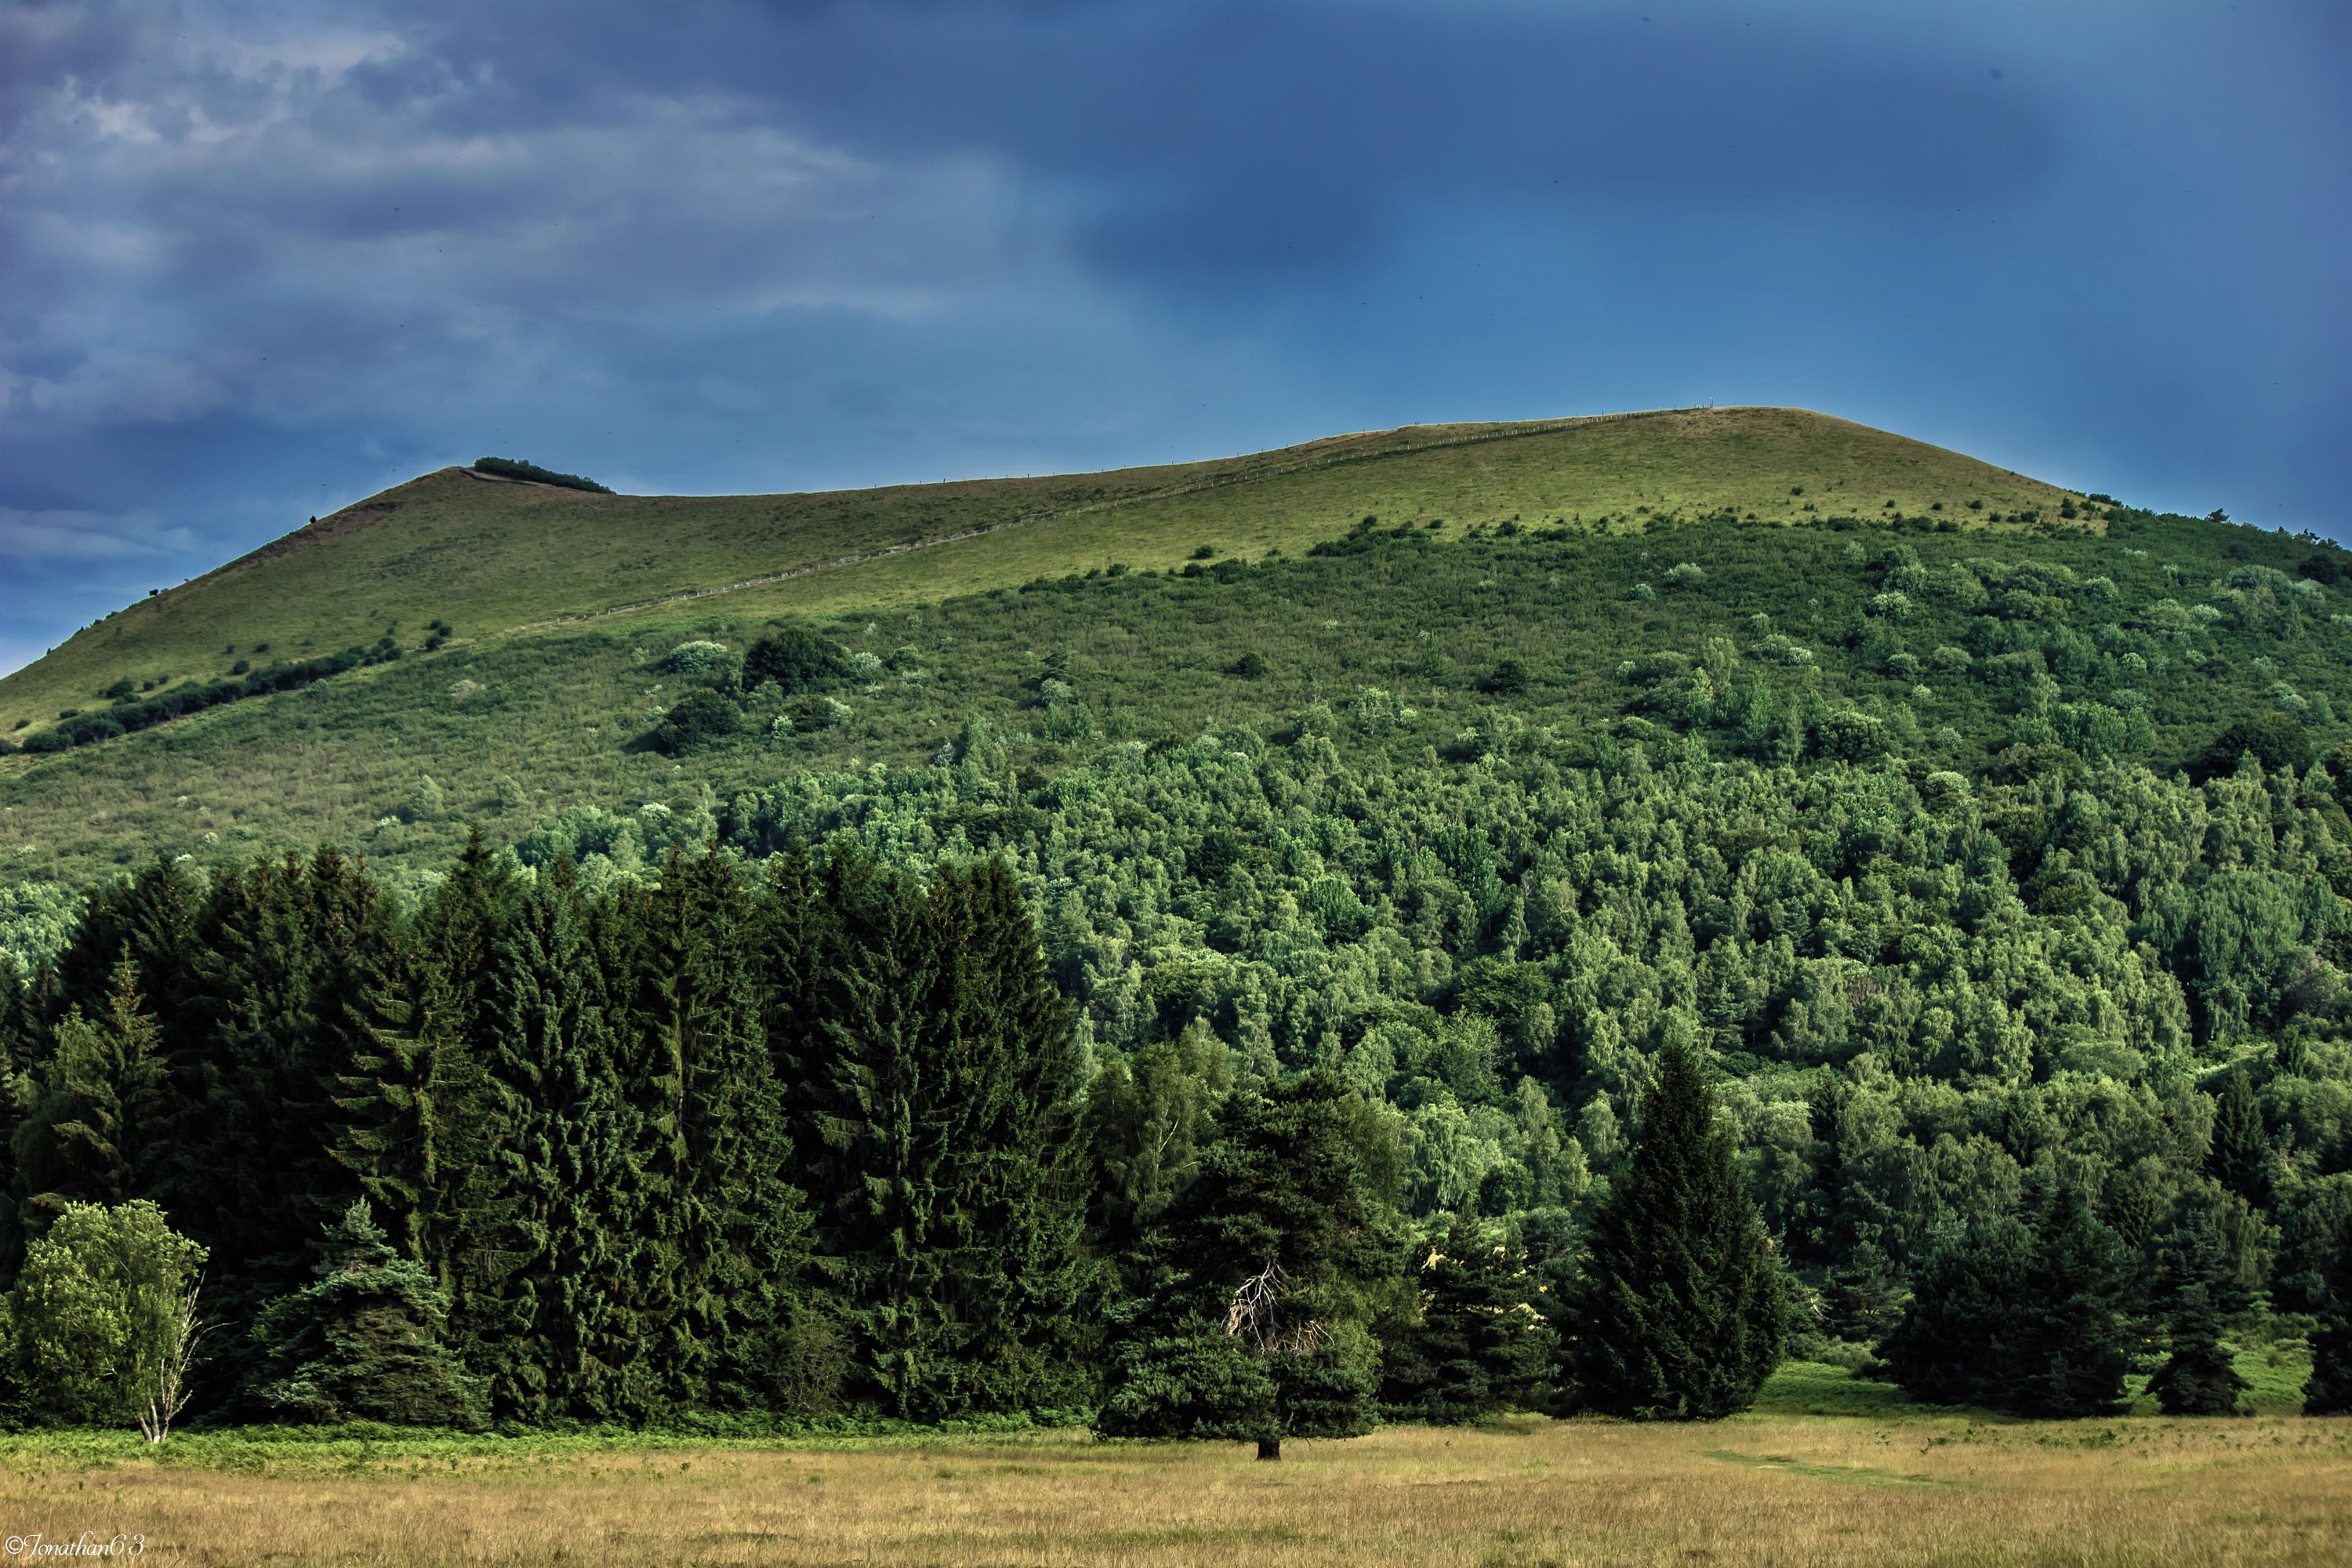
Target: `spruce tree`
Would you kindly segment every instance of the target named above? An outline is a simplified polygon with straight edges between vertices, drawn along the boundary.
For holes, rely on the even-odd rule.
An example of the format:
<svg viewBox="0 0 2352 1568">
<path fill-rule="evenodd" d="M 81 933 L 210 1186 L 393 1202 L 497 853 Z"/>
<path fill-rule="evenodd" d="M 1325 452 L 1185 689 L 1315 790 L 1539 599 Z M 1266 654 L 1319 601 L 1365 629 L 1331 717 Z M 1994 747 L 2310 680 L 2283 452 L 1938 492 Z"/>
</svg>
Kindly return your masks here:
<svg viewBox="0 0 2352 1568">
<path fill-rule="evenodd" d="M 638 901 L 632 1053 L 651 1121 L 671 1131 L 656 1167 L 673 1228 L 678 1316 L 670 1337 L 669 1396 L 680 1405 L 764 1406 L 774 1402 L 799 1307 L 808 1228 L 800 1193 L 790 1182 L 791 1148 L 784 1100 L 766 1037 L 761 976 L 750 953 L 750 900 L 727 861 L 714 853 L 691 863 L 674 852 L 657 889 Z"/>
<path fill-rule="evenodd" d="M 2012 1215 L 1978 1217 L 1964 1230 L 1944 1236 L 1913 1278 L 1913 1300 L 1879 1350 L 1895 1380 L 1918 1400 L 1980 1405 L 2017 1415 L 2062 1417 L 2113 1413 L 2127 1366 L 2125 1321 L 2118 1309 L 2124 1257 L 2113 1233 L 2097 1220 L 2076 1176 L 2050 1172 L 2030 1224 Z"/>
<path fill-rule="evenodd" d="M 2313 1365 L 2305 1389 L 2304 1413 L 2313 1415 L 2352 1415 L 2352 1225 L 2347 1225 L 2336 1237 L 2334 1258 L 2326 1273 L 2326 1289 L 2310 1340 Z"/>
<path fill-rule="evenodd" d="M 242 1331 L 262 1302 L 299 1287 L 322 1226 L 346 1210 L 359 1184 L 333 1153 L 343 1119 L 336 1101 L 362 1061 L 380 1051 L 386 1029 L 397 1026 L 397 952 L 392 911 L 362 868 L 330 848 L 309 858 L 257 865 L 216 881 L 197 925 L 191 961 L 191 997 L 183 1009 L 192 1048 L 174 1070 L 191 1069 L 202 1099 L 183 1119 L 158 1197 L 176 1223 L 212 1252 L 220 1283 L 216 1307 L 231 1331 L 219 1345 L 220 1372 L 233 1373 L 249 1345 Z"/>
<path fill-rule="evenodd" d="M 2243 1065 L 2231 1067 L 2219 1095 L 2206 1170 L 2227 1188 L 2258 1206 L 2267 1206 L 2271 1194 L 2273 1152 L 2259 1099 Z"/>
<path fill-rule="evenodd" d="M 468 1213 L 458 1246 L 459 1299 L 455 1335 L 468 1366 L 487 1378 L 494 1414 L 534 1423 L 567 1418 L 641 1421 L 663 1411 L 663 1392 L 648 1367 L 647 1323 L 635 1280 L 641 1212 L 650 1201 L 638 1158 L 643 1131 L 617 1075 L 614 1012 L 606 983 L 618 960 L 562 862 L 517 900 L 493 952 L 485 1054 L 499 1201 Z"/>
<path fill-rule="evenodd" d="M 802 1063 L 798 1148 L 816 1204 L 818 1252 L 859 1378 L 872 1395 L 904 1415 L 1062 1404 L 1082 1394 L 1073 1339 L 1085 1320 L 1077 1306 L 1093 1277 L 1082 1242 L 1087 1184 L 1076 1163 L 1076 1061 L 1066 1006 L 1051 987 L 1019 892 L 1001 866 L 941 871 L 928 890 L 848 851 L 835 853 L 816 880 L 820 912 L 784 929 L 799 951 L 782 959 L 802 987 L 803 1017 L 792 1023 L 783 1057 Z"/>
<path fill-rule="evenodd" d="M 1382 1357 L 1382 1400 L 1396 1413 L 1439 1424 L 1465 1423 L 1508 1407 L 1533 1408 L 1540 1404 L 1558 1352 L 1557 1335 L 1539 1311 L 1537 1284 L 1525 1252 L 1473 1216 L 1457 1215 L 1425 1254 L 1419 1273 L 1419 1321 L 1396 1336 Z"/>
<path fill-rule="evenodd" d="M 357 1199 L 341 1218 L 328 1224 L 313 1283 L 267 1303 L 252 1327 L 251 1382 L 257 1402 L 288 1420 L 323 1424 L 362 1419 L 396 1424 L 479 1428 L 485 1420 L 482 1389 L 445 1342 L 448 1300 L 420 1264 L 399 1254 L 372 1217 L 365 1199 Z"/>
<path fill-rule="evenodd" d="M 1088 1303 L 1101 1278 L 1084 1243 L 1088 1184 L 1074 1100 L 1081 1085 L 1068 1006 L 1049 981 L 1035 931 L 1013 879 L 1002 860 L 941 872 L 932 889 L 930 918 L 939 951 L 934 995 L 945 1080 L 960 1111 L 942 1175 L 951 1190 L 958 1240 L 942 1282 L 961 1326 L 970 1405 L 997 1410 L 1074 1404 L 1089 1391 L 1082 1368 Z"/>
<path fill-rule="evenodd" d="M 1846 1258 L 1830 1270 L 1823 1292 L 1823 1327 L 1840 1339 L 1869 1344 L 1879 1342 L 1899 1319 L 1902 1310 L 1903 1285 L 1882 1249 L 1874 1243 L 1859 1243 Z"/>
<path fill-rule="evenodd" d="M 490 958 L 504 888 L 477 830 L 457 866 L 426 902 L 388 981 L 384 1024 L 372 1047 L 362 1050 L 335 1099 L 343 1121 L 333 1151 L 409 1256 L 425 1263 L 446 1290 L 457 1286 L 454 1258 L 467 1210 L 495 1199 L 485 1184 L 492 1144 L 488 1083 L 478 1052 L 485 1036 Z"/>
<path fill-rule="evenodd" d="M 1404 1234 L 1393 1205 L 1398 1177 L 1391 1141 L 1368 1106 L 1334 1074 L 1324 1071 L 1226 1103 L 1218 1138 L 1202 1155 L 1201 1175 L 1146 1235 L 1148 1289 L 1118 1310 L 1111 1362 L 1097 1426 L 1107 1435 L 1255 1440 L 1261 1458 L 1278 1458 L 1284 1436 L 1352 1436 L 1370 1430 L 1377 1418 L 1378 1347 L 1372 1333 L 1403 1283 Z"/>
<path fill-rule="evenodd" d="M 1747 1408 L 1781 1358 L 1785 1342 L 1786 1293 L 1780 1265 L 1737 1169 L 1729 1142 L 1715 1127 L 1713 1100 L 1689 1048 L 1670 1045 L 1660 1058 L 1656 1085 L 1645 1100 L 1634 1152 L 1594 1220 L 1568 1316 L 1574 1336 L 1565 1350 L 1577 1399 L 1586 1408 L 1641 1419 L 1716 1419 Z"/>
<path fill-rule="evenodd" d="M 70 1201 L 111 1206 L 154 1195 L 156 1182 L 168 1152 L 173 1110 L 157 1026 L 143 1006 L 133 967 L 127 959 L 116 963 L 102 1009 L 88 1019 L 79 1005 L 71 1006 L 56 1031 L 54 1051 L 37 1068 L 35 1097 L 14 1139 L 19 1217 L 28 1237 L 45 1227 L 47 1218 Z"/>
<path fill-rule="evenodd" d="M 2186 1207 L 2162 1242 L 2158 1287 L 2163 1320 L 2170 1339 L 2170 1355 L 2149 1382 L 2148 1389 L 2167 1415 L 2233 1415 L 2239 1413 L 2239 1400 L 2251 1385 L 2235 1372 L 2231 1354 L 2220 1337 L 2224 1312 L 2242 1303 L 2231 1261 L 2211 1209 L 2200 1205 Z"/>
</svg>

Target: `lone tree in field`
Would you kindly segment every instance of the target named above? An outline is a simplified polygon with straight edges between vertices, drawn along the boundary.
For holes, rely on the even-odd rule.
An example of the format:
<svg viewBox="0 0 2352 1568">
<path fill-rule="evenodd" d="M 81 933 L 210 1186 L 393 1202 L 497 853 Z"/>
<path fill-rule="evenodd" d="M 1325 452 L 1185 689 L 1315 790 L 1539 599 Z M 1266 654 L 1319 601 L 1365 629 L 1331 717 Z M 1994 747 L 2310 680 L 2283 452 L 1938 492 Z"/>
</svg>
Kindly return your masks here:
<svg viewBox="0 0 2352 1568">
<path fill-rule="evenodd" d="M 1283 1437 L 1360 1436 L 1375 1425 L 1379 1352 L 1369 1328 L 1402 1269 L 1402 1231 L 1391 1200 L 1397 1173 L 1385 1132 L 1362 1100 L 1330 1073 L 1317 1072 L 1293 1084 L 1228 1102 L 1220 1138 L 1202 1155 L 1201 1175 L 1144 1237 L 1146 1292 L 1124 1306 L 1098 1428 L 1106 1435 L 1255 1441 L 1260 1459 L 1278 1459 Z"/>
<path fill-rule="evenodd" d="M 29 1409 L 61 1421 L 101 1425 L 139 1423 L 158 1442 L 169 1425 L 157 1402 L 177 1414 L 193 1351 L 194 1289 L 206 1249 L 172 1230 L 162 1209 L 143 1199 L 114 1206 L 66 1203 L 45 1234 L 32 1242 L 7 1303 L 13 1381 Z"/>
<path fill-rule="evenodd" d="M 1563 1319 L 1573 1335 L 1565 1351 L 1578 1401 L 1584 1408 L 1639 1419 L 1716 1419 L 1747 1409 L 1784 1353 L 1786 1299 L 1781 1272 L 1756 1207 L 1735 1166 L 1730 1143 L 1713 1125 L 1714 1104 L 1691 1050 L 1671 1045 L 1661 1057 L 1657 1084 L 1645 1102 L 1634 1152 L 1591 1226 L 1584 1267 Z"/>
</svg>

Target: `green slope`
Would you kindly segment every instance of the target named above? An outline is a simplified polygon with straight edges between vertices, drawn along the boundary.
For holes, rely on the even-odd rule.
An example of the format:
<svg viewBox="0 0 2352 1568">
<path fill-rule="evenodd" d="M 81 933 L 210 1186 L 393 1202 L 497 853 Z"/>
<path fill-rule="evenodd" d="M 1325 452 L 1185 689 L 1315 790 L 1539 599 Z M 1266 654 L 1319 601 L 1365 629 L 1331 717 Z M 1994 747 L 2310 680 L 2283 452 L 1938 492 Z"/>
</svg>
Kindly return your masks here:
<svg viewBox="0 0 2352 1568">
<path fill-rule="evenodd" d="M 23 739 L 127 677 L 141 688 L 223 678 L 236 663 L 308 658 L 393 635 L 415 640 L 429 619 L 448 621 L 464 642 L 588 616 L 615 616 L 716 592 L 750 609 L 918 602 L 1086 565 L 1171 563 L 1205 542 L 1226 553 L 1302 548 L 1370 512 L 1395 519 L 1499 520 L 1735 512 L 1775 519 L 1943 508 L 1954 517 L 2058 511 L 2065 492 L 1939 448 L 1801 410 L 1726 408 L 1502 425 L 1416 426 L 1334 438 L 1255 456 L 1095 474 L 762 497 L 625 497 L 478 479 L 458 468 L 439 470 L 346 508 L 198 579 L 112 615 L 0 683 L 0 731 Z"/>
<path fill-rule="evenodd" d="M 210 864 L 331 840 L 357 848 L 396 880 L 431 875 L 475 826 L 509 842 L 573 805 L 694 813 L 793 781 L 897 772 L 964 751 L 973 723 L 998 736 L 1015 771 L 1042 781 L 1122 748 L 1242 729 L 1274 737 L 1328 724 L 1345 752 L 1383 751 L 1395 767 L 1454 766 L 1500 724 L 1551 730 L 1580 745 L 1696 733 L 1723 757 L 1834 756 L 1848 714 L 1922 767 L 2011 770 L 2041 742 L 2168 770 L 2200 755 L 2228 719 L 2287 713 L 2324 749 L 2352 706 L 2352 590 L 2307 578 L 2308 541 L 2092 504 L 1958 455 L 1810 413 L 1741 409 L 1374 433 L 1221 462 L 1109 474 L 781 498 L 615 498 L 437 472 L 386 494 L 393 510 L 338 516 L 87 632 L 0 687 L 21 741 L 121 679 L 216 677 L 235 659 L 294 658 L 392 636 L 403 657 L 59 753 L 0 756 L 0 882 L 86 883 L 162 849 Z M 781 617 L 810 625 L 863 659 L 824 710 L 784 726 L 753 702 L 734 739 L 680 758 L 646 748 L 648 730 L 696 681 L 664 668 L 670 648 L 696 638 L 741 649 Z M 422 648 L 431 620 L 457 628 L 446 647 Z"/>
</svg>

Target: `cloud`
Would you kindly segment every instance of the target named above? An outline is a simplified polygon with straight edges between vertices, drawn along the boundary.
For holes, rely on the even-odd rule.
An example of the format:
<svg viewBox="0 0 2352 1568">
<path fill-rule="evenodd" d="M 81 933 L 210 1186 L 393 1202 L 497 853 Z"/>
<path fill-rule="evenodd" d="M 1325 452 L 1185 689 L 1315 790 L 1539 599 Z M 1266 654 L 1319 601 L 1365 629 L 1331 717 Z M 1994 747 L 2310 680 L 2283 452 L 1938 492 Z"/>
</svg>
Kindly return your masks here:
<svg viewBox="0 0 2352 1568">
<path fill-rule="evenodd" d="M 497 63 L 425 57 L 399 36 L 358 28 L 240 33 L 213 16 L 153 23 L 152 58 L 116 78 L 56 77 L 17 131 L 0 238 L 19 259 L 0 341 L 11 415 L 68 423 L 181 421 L 224 413 L 287 420 L 381 410 L 393 392 L 440 374 L 509 395 L 538 376 L 595 372 L 600 332 L 615 323 L 692 331 L 796 313 L 866 317 L 908 326 L 993 307 L 1045 283 L 1069 300 L 1083 280 L 1054 274 L 1051 240 L 1028 221 L 1012 173 L 981 155 L 864 158 L 793 133 L 737 93 L 614 94 L 586 113 L 520 114 Z"/>
<path fill-rule="evenodd" d="M 520 0 L 89 4 L 0 6 L 0 499 L 44 566 L 0 613 L 64 620 L 142 590 L 142 549 L 218 560 L 419 469 L 499 450 L 639 489 L 766 489 L 1097 467 L 1246 449 L 1367 425 L 1741 397 L 1811 403 L 2027 467 L 2057 451 L 2079 483 L 2128 494 L 2136 473 L 2250 515 L 2257 497 L 2301 526 L 2333 495 L 2347 321 L 2337 277 L 2352 183 L 2342 77 L 2352 26 L 2312 8 L 2201 12 L 2151 30 L 2132 5 L 1954 13 L 1817 1 L 1766 9 L 1380 0 L 1349 6 L 1162 0 L 813 0 L 646 6 Z"/>
<path fill-rule="evenodd" d="M 115 516 L 71 509 L 26 510 L 0 505 L 0 559 L 28 563 L 119 561 L 161 559 L 184 554 L 198 543 L 193 532 L 185 527 L 160 524 L 152 519 Z"/>
</svg>

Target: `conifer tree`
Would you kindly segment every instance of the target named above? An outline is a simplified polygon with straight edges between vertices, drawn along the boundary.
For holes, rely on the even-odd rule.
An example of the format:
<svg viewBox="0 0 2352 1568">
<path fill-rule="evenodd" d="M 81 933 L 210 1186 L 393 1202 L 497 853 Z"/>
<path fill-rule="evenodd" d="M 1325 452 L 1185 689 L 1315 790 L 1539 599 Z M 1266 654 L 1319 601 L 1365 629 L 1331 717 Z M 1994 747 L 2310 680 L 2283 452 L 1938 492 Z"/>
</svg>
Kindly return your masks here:
<svg viewBox="0 0 2352 1568">
<path fill-rule="evenodd" d="M 944 1283 L 962 1331 L 970 1404 L 984 1408 L 1014 1409 L 1073 1403 L 1088 1392 L 1079 1364 L 1087 1331 L 1083 1308 L 1100 1279 L 1084 1243 L 1087 1184 L 1076 1110 L 1078 1066 L 1066 1004 L 1049 982 L 1034 925 L 1007 867 L 992 860 L 940 874 L 932 889 L 931 921 L 940 950 L 934 992 L 941 1052 L 961 1115 L 948 1144 L 958 1239 Z"/>
<path fill-rule="evenodd" d="M 488 1083 L 478 1052 L 485 1035 L 490 957 L 503 888 L 478 830 L 456 867 L 427 902 L 386 986 L 400 993 L 385 1005 L 385 1026 L 342 1079 L 336 1100 L 342 1124 L 333 1152 L 394 1235 L 404 1253 L 425 1264 L 445 1290 L 456 1288 L 452 1258 L 466 1211 L 496 1199 L 487 1186 L 491 1127 Z"/>
<path fill-rule="evenodd" d="M 1941 1240 L 1913 1279 L 1914 1300 L 1879 1349 L 1895 1381 L 1918 1399 L 1948 1404 L 1977 1404 L 2019 1415 L 2062 1417 L 2111 1413 L 2120 1396 L 2126 1365 L 2125 1324 L 2118 1308 L 2123 1258 L 2113 1233 L 2095 1216 L 2078 1178 L 2052 1171 L 2029 1224 L 2011 1215 L 1981 1217 Z"/>
<path fill-rule="evenodd" d="M 2270 1200 L 2273 1152 L 2258 1098 L 2244 1066 L 2232 1066 L 2219 1095 L 2207 1168 L 2224 1186 L 2258 1206 L 2266 1206 Z"/>
<path fill-rule="evenodd" d="M 1903 1294 L 1901 1282 L 1880 1247 L 1864 1241 L 1854 1246 L 1847 1259 L 1831 1269 L 1823 1292 L 1824 1327 L 1841 1339 L 1865 1343 L 1877 1343 L 1900 1318 Z"/>
<path fill-rule="evenodd" d="M 468 1366 L 487 1378 L 494 1413 L 534 1423 L 563 1418 L 642 1420 L 662 1410 L 662 1392 L 646 1367 L 645 1321 L 632 1279 L 639 1212 L 649 1200 L 638 1161 L 641 1126 L 619 1083 L 613 1006 L 605 982 L 615 956 L 600 939 L 599 924 L 561 863 L 517 900 L 494 951 L 486 1051 L 499 1201 L 467 1215 L 458 1245 L 459 1305 L 454 1336 Z"/>
<path fill-rule="evenodd" d="M 675 1359 L 665 1370 L 673 1401 L 688 1406 L 715 1401 L 737 1406 L 769 1404 L 787 1354 L 785 1344 L 798 1312 L 807 1225 L 800 1194 L 789 1181 L 791 1151 L 784 1100 L 765 1035 L 761 978 L 749 951 L 750 900 L 726 860 L 714 853 L 689 863 L 674 852 L 658 889 L 635 906 L 639 931 L 632 1016 L 635 1072 L 656 1096 L 645 1108 L 652 1123 L 673 1131 L 658 1153 L 662 1199 L 673 1224 L 678 1318 L 669 1342 Z"/>
<path fill-rule="evenodd" d="M 1525 1253 L 1473 1216 L 1457 1215 L 1423 1257 L 1417 1281 L 1421 1294 L 1419 1321 L 1398 1336 L 1382 1355 L 1383 1399 L 1392 1409 L 1433 1423 L 1461 1423 L 1508 1407 L 1531 1408 L 1539 1405 L 1558 1354 L 1557 1335 L 1539 1311 L 1537 1283 Z"/>
<path fill-rule="evenodd" d="M 153 1196 L 157 1177 L 168 1153 L 173 1112 L 158 1030 L 138 991 L 134 968 L 127 959 L 117 963 L 101 1011 L 87 1019 L 79 1005 L 71 1006 L 57 1029 L 54 1050 L 38 1069 L 34 1100 L 14 1138 L 18 1214 L 27 1234 L 36 1234 L 66 1202 L 79 1202 L 111 1206 Z"/>
<path fill-rule="evenodd" d="M 1715 1129 L 1713 1101 L 1690 1049 L 1671 1045 L 1660 1058 L 1657 1081 L 1644 1103 L 1634 1152 L 1594 1220 L 1568 1317 L 1574 1330 L 1566 1355 L 1579 1403 L 1599 1411 L 1643 1419 L 1715 1419 L 1746 1409 L 1781 1358 L 1785 1340 L 1786 1292 L 1780 1267 L 1726 1139 Z"/>
<path fill-rule="evenodd" d="M 2221 1335 L 2223 1314 L 2244 1304 L 2231 1261 L 2211 1209 L 2200 1205 L 2186 1207 L 2162 1242 L 2158 1288 L 2164 1321 L 2170 1341 L 2170 1355 L 2150 1380 L 2148 1389 L 2167 1415 L 2234 1415 L 2250 1384 L 2236 1372 Z"/>
<path fill-rule="evenodd" d="M 2326 1289 L 2310 1340 L 2313 1365 L 2305 1389 L 2304 1413 L 2313 1415 L 2352 1415 L 2352 1226 L 2345 1226 L 2337 1237 L 2334 1258 L 2326 1275 Z"/>
<path fill-rule="evenodd" d="M 479 1428 L 485 1422 L 482 1390 L 445 1342 L 448 1300 L 419 1263 L 400 1255 L 373 1219 L 365 1199 L 355 1199 L 341 1217 L 324 1227 L 324 1243 L 313 1283 L 267 1303 L 249 1331 L 253 1348 L 250 1376 L 258 1403 L 289 1419 L 321 1424 L 363 1419 L 396 1424 Z"/>
<path fill-rule="evenodd" d="M 346 1210 L 358 1184 L 333 1154 L 341 1120 L 336 1100 L 361 1060 L 380 1051 L 385 1028 L 397 1026 L 396 950 L 391 911 L 364 869 L 331 848 L 310 858 L 255 866 L 216 882 L 199 922 L 191 960 L 190 1058 L 203 1100 L 184 1119 L 158 1200 L 215 1258 L 221 1288 L 215 1299 L 229 1327 L 220 1354 L 230 1372 L 249 1345 L 242 1332 L 261 1302 L 298 1288 L 322 1226 Z"/>
<path fill-rule="evenodd" d="M 820 1249 L 861 1378 L 894 1410 L 909 1415 L 1034 1405 L 1076 1394 L 1068 1340 L 1089 1275 L 1082 1247 L 1085 1186 L 1075 1167 L 1075 1065 L 1066 1013 L 1045 977 L 1034 930 L 1002 868 L 941 872 L 929 892 L 843 852 L 826 865 L 818 894 L 826 906 L 810 957 L 809 1024 L 795 1049 L 807 1073 L 801 1146 L 818 1205 Z"/>
<path fill-rule="evenodd" d="M 1202 1156 L 1201 1175 L 1146 1236 L 1148 1289 L 1119 1309 L 1106 1394 L 1096 1424 L 1106 1435 L 1255 1440 L 1261 1458 L 1278 1458 L 1284 1436 L 1354 1436 L 1370 1429 L 1376 1418 L 1379 1352 L 1372 1332 L 1402 1281 L 1404 1236 L 1393 1205 L 1398 1177 L 1391 1144 L 1367 1105 L 1334 1074 L 1326 1071 L 1227 1101 L 1218 1138 Z"/>
</svg>

